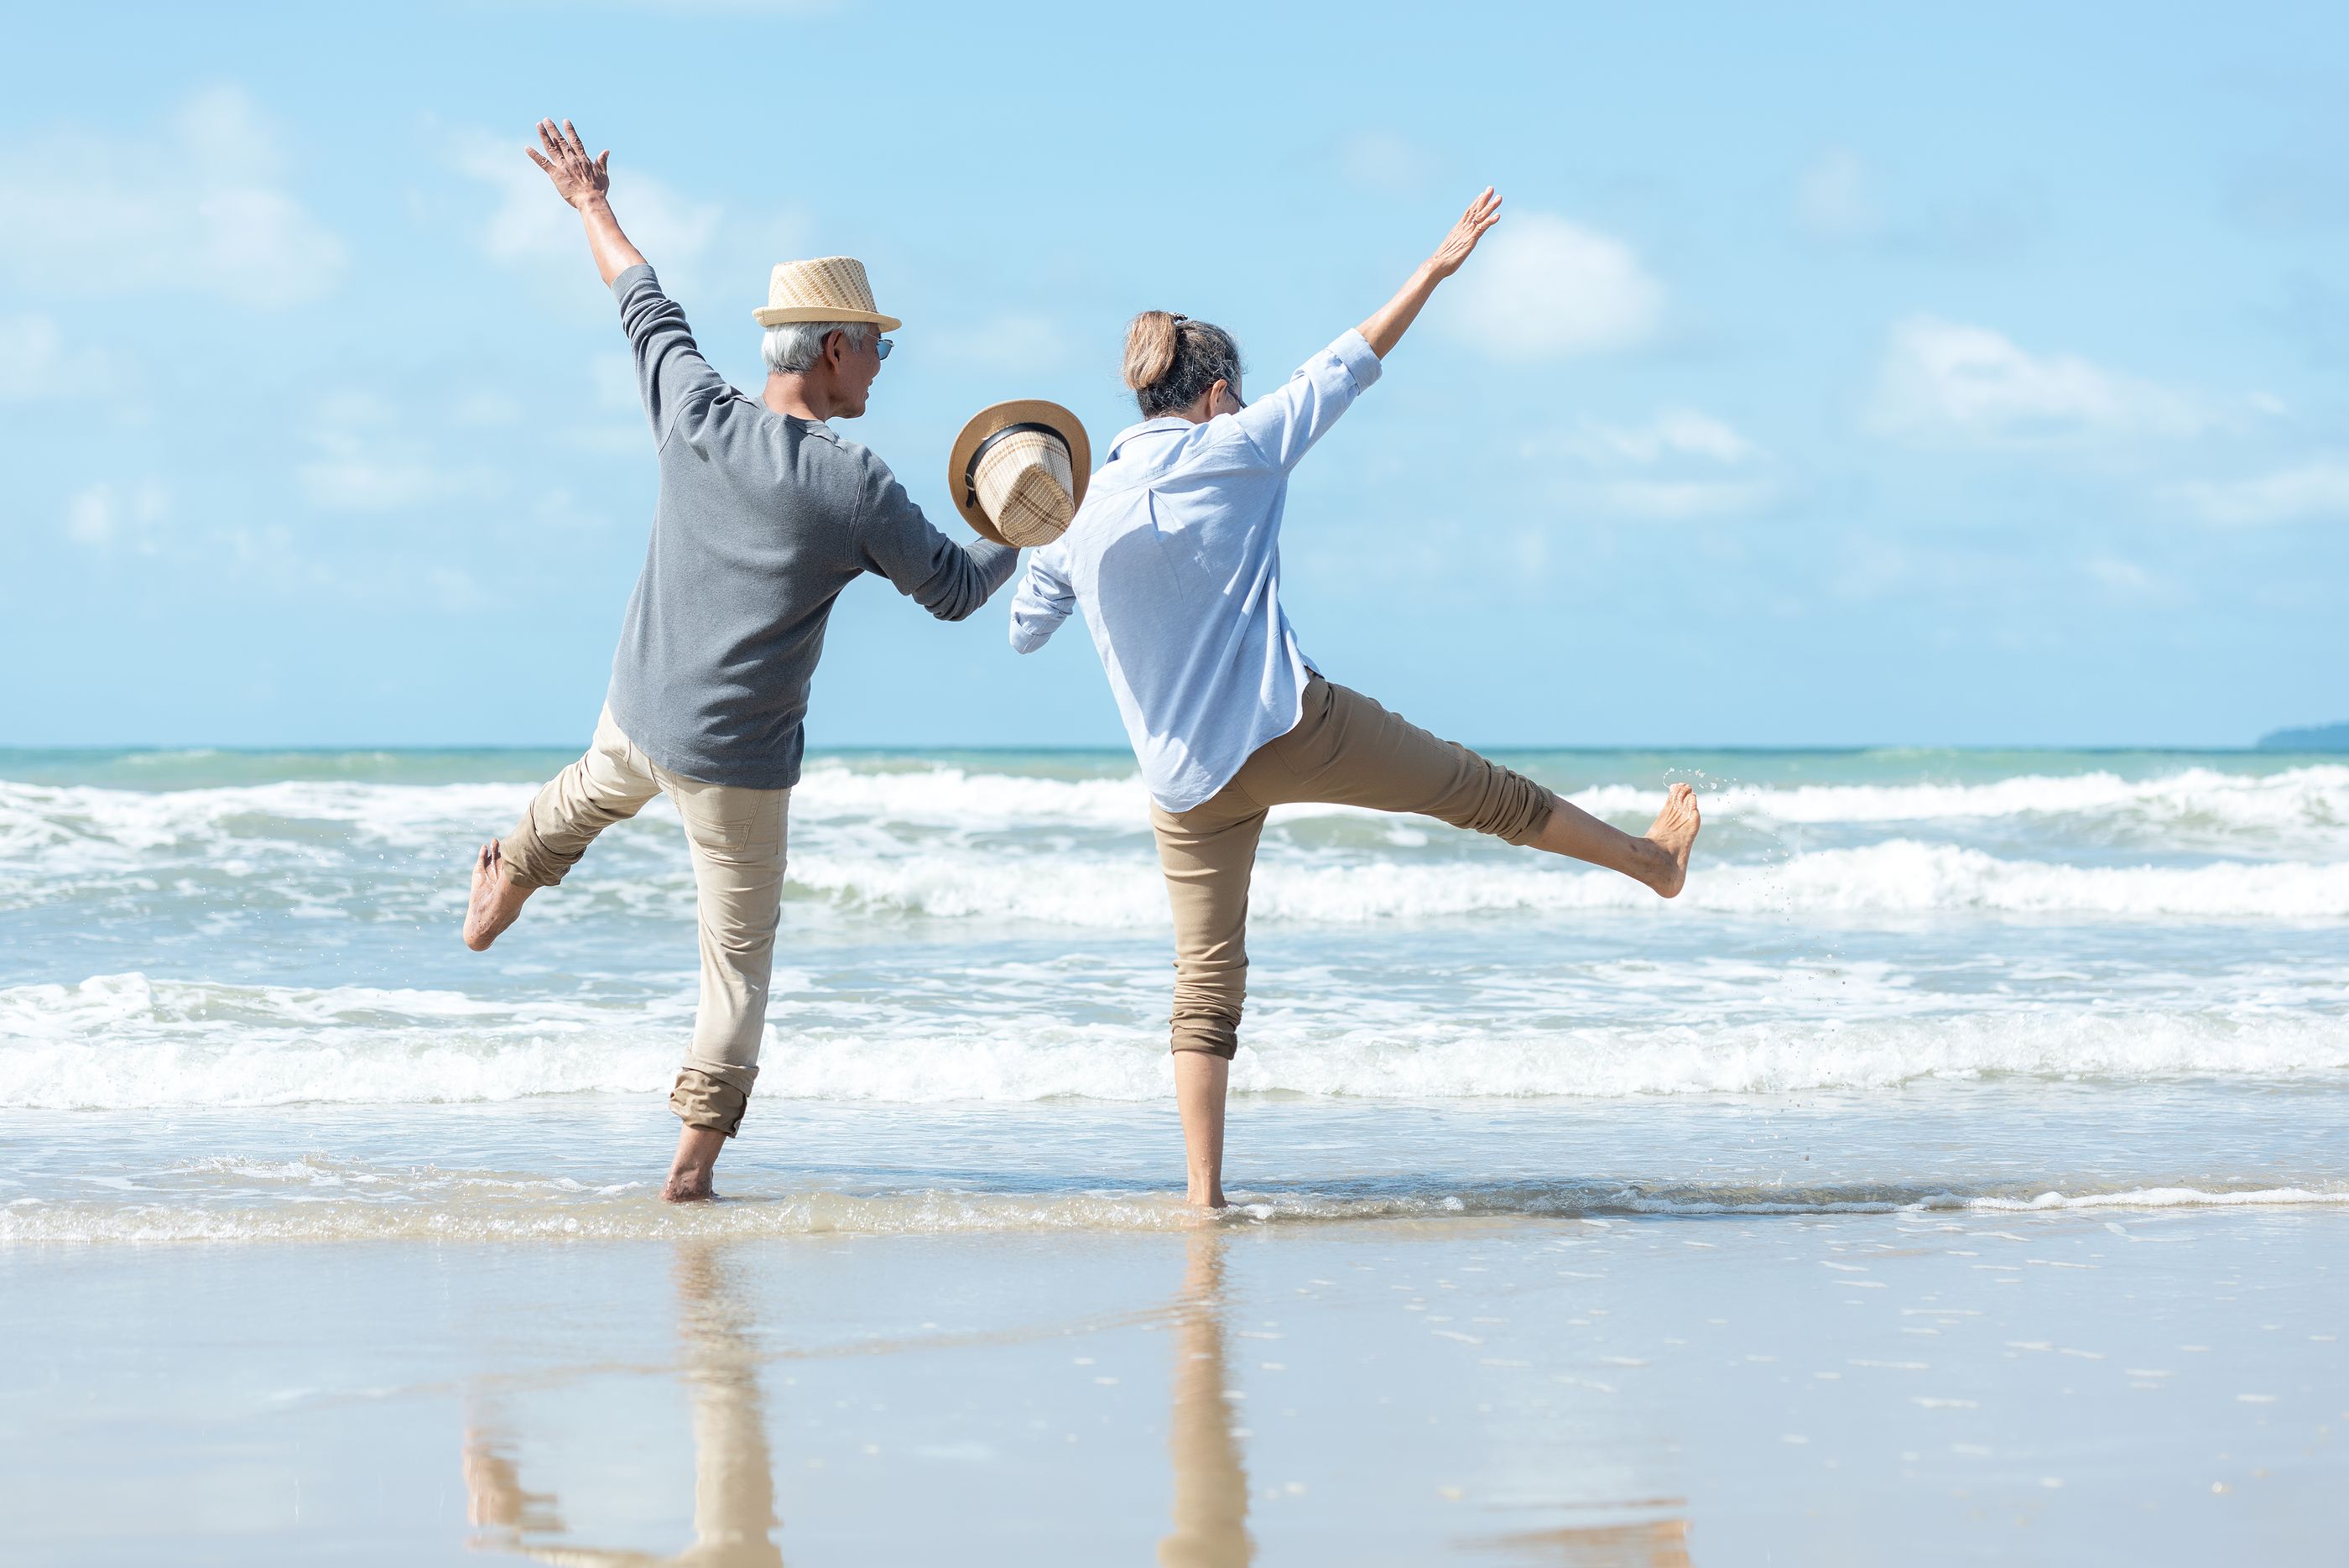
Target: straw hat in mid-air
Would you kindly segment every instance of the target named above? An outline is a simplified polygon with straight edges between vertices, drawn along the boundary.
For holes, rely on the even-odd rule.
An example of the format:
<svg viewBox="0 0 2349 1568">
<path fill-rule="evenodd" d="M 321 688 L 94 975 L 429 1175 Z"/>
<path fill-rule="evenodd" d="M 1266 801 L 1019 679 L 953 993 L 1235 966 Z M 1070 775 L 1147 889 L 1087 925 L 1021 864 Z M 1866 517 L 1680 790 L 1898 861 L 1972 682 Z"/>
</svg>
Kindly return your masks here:
<svg viewBox="0 0 2349 1568">
<path fill-rule="evenodd" d="M 1080 420 L 1066 408 L 1042 400 L 1017 400 L 995 404 L 972 418 L 956 439 L 949 456 L 948 490 L 963 516 L 983 537 L 1024 548 L 1050 544 L 1066 529 L 1082 501 L 1092 467 L 1089 437 Z"/>
</svg>

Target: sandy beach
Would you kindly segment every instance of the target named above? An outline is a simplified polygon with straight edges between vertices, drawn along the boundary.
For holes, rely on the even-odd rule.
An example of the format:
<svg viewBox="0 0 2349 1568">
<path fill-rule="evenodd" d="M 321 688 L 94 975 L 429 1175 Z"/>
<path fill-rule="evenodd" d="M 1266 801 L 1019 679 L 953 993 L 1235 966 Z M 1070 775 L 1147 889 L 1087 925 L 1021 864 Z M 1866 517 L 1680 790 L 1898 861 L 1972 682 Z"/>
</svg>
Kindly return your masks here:
<svg viewBox="0 0 2349 1568">
<path fill-rule="evenodd" d="M 1152 1562 L 1661 1563 L 2328 1560 L 2349 1517 L 2341 1481 L 2349 1387 L 2339 1305 L 2349 1226 L 2340 1209 L 2115 1210 L 2083 1212 L 1258 1223 L 1128 1234 L 850 1235 L 566 1243 L 13 1249 L 0 1254 L 0 1309 L 8 1343 L 45 1349 L 8 1380 L 4 1506 L 19 1563 L 453 1562 L 511 1552 L 551 1563 Z"/>
</svg>

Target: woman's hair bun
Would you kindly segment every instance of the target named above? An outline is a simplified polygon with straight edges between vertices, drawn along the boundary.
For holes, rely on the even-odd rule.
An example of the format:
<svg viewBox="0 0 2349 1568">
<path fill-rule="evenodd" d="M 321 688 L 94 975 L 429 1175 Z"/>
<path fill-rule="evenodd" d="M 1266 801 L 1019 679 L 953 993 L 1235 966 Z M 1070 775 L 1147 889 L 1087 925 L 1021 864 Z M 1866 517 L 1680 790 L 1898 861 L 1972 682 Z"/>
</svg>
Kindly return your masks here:
<svg viewBox="0 0 2349 1568">
<path fill-rule="evenodd" d="M 1149 310 L 1137 315 L 1129 325 L 1123 363 L 1123 379 L 1128 389 L 1140 394 L 1164 379 L 1173 368 L 1179 351 L 1181 317 L 1162 310 Z"/>
</svg>

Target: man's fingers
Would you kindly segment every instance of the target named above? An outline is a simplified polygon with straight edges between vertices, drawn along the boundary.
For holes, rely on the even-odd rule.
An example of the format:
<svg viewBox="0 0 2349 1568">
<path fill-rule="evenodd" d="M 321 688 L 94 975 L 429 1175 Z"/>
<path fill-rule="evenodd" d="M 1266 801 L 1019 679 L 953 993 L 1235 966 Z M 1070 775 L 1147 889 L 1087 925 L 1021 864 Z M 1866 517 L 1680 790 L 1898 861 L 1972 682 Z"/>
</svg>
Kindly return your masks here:
<svg viewBox="0 0 2349 1568">
<path fill-rule="evenodd" d="M 543 119 L 539 122 L 538 129 L 542 145 L 550 157 L 559 161 L 566 151 L 551 120 Z"/>
<path fill-rule="evenodd" d="M 595 161 L 595 169 L 600 175 L 608 175 L 608 161 L 610 155 L 610 150 L 606 149 L 600 153 Z"/>
<path fill-rule="evenodd" d="M 525 148 L 526 155 L 541 169 L 551 175 L 554 172 L 554 167 L 536 148 Z"/>
<path fill-rule="evenodd" d="M 563 123 L 564 131 L 569 140 L 572 149 L 584 162 L 587 157 L 583 141 L 570 121 L 566 119 Z"/>
</svg>

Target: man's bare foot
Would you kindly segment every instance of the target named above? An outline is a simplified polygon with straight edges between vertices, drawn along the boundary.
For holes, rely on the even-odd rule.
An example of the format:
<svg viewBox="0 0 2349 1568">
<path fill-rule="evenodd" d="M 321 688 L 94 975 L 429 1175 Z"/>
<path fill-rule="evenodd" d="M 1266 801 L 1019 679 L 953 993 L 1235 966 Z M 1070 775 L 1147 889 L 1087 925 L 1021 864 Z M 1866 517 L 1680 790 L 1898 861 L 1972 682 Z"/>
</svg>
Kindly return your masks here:
<svg viewBox="0 0 2349 1568">
<path fill-rule="evenodd" d="M 461 936 L 465 945 L 473 951 L 486 950 L 500 935 L 512 925 L 534 888 L 514 883 L 503 864 L 501 845 L 493 839 L 481 848 L 472 870 L 471 888 Z"/>
<path fill-rule="evenodd" d="M 660 1193 L 663 1201 L 674 1203 L 708 1200 L 715 1197 L 712 1172 L 709 1168 L 671 1171 Z"/>
<path fill-rule="evenodd" d="M 1639 872 L 1639 877 L 1661 897 L 1671 898 L 1682 889 L 1692 846 L 1702 826 L 1697 794 L 1689 784 L 1682 782 L 1671 784 L 1664 805 L 1645 837 L 1662 853 L 1653 857 L 1653 867 Z"/>
<path fill-rule="evenodd" d="M 681 1129 L 679 1142 L 661 1195 L 665 1202 L 703 1201 L 714 1197 L 713 1176 L 715 1161 L 725 1145 L 725 1134 L 710 1128 L 686 1127 Z"/>
</svg>

